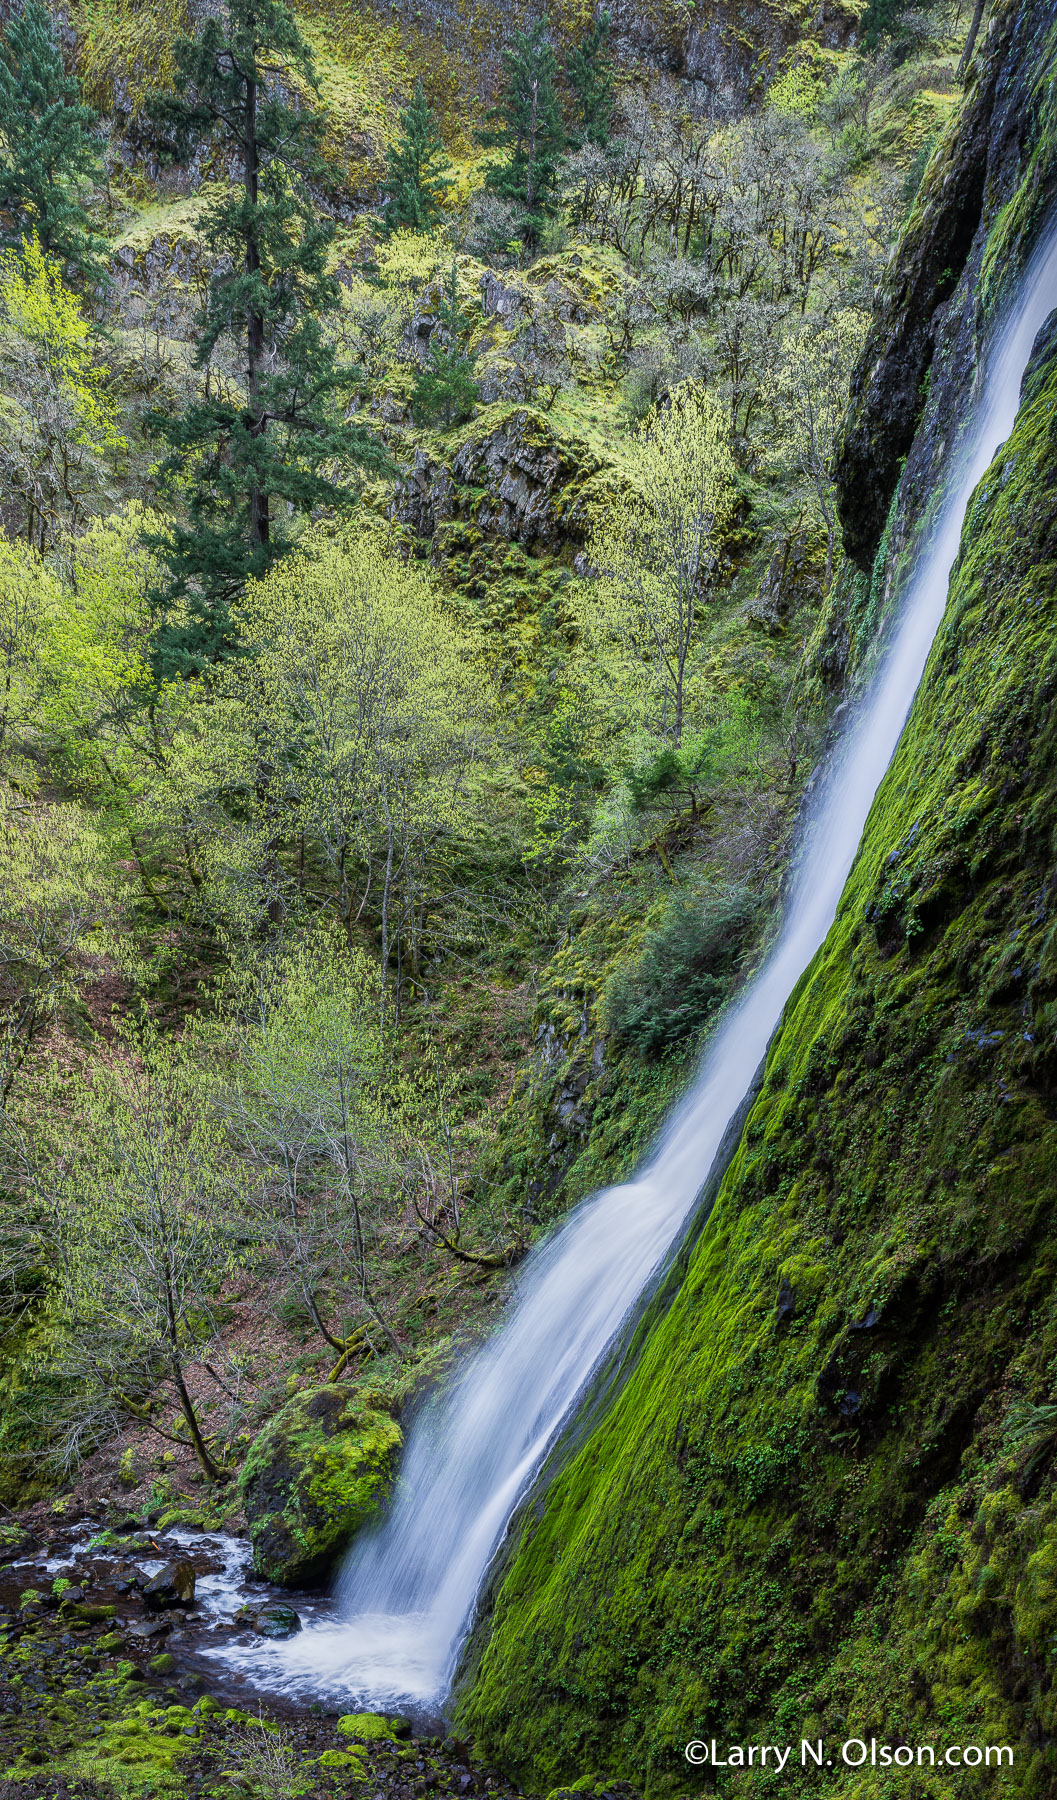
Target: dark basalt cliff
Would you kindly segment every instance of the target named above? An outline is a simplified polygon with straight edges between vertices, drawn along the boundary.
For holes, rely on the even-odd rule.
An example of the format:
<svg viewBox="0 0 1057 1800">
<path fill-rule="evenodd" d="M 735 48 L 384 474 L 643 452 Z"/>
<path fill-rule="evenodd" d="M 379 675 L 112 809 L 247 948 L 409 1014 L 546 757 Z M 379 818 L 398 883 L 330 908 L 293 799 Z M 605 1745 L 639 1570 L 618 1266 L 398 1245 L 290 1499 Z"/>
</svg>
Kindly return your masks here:
<svg viewBox="0 0 1057 1800">
<path fill-rule="evenodd" d="M 1054 1371 L 1057 1367 L 1057 878 L 1057 345 L 1052 324 L 1039 337 L 1014 430 L 971 501 L 945 619 L 895 760 L 879 791 L 832 933 L 788 1007 L 737 1149 L 682 1282 L 619 1397 L 528 1516 L 464 1678 L 460 1720 L 538 1791 L 600 1770 L 644 1783 L 650 1792 L 883 1795 L 892 1776 L 842 1763 L 844 1740 L 936 1748 L 900 1791 L 935 1800 L 990 1793 L 1046 1797 L 1057 1787 L 1057 1499 Z M 999 6 L 961 119 L 938 149 L 890 275 L 860 376 L 842 464 L 843 510 L 849 539 L 884 594 L 897 587 L 953 431 L 969 410 L 982 335 L 1034 247 L 1055 191 L 1057 32 L 1050 4 Z M 825 1742 L 833 1767 L 725 1772 L 684 1763 L 688 1739 L 724 1744 Z M 1013 1745 L 1014 1765 L 999 1775 L 942 1761 L 948 1744 Z"/>
<path fill-rule="evenodd" d="M 985 42 L 978 50 L 964 104 L 932 158 L 897 254 L 881 290 L 872 327 L 852 382 L 852 402 L 838 461 L 839 507 L 846 550 L 866 570 L 876 555 L 904 458 L 911 459 L 904 496 L 920 502 L 933 481 L 936 439 L 946 440 L 971 385 L 979 324 L 1033 242 L 1033 227 L 1057 196 L 1057 137 L 1052 59 L 1053 7 L 1042 0 L 997 5 Z M 935 359 L 941 363 L 936 406 L 920 432 Z"/>
</svg>

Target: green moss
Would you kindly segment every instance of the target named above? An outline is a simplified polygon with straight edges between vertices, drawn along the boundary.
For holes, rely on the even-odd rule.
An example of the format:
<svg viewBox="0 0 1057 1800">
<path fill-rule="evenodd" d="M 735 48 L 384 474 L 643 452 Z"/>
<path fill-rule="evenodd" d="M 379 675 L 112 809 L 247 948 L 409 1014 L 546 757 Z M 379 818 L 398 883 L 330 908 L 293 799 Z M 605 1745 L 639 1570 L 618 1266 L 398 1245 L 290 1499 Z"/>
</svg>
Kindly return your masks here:
<svg viewBox="0 0 1057 1800">
<path fill-rule="evenodd" d="M 387 1716 L 371 1713 L 358 1713 L 341 1716 L 337 1722 L 337 1730 L 343 1735 L 365 1743 L 375 1741 L 393 1741 L 399 1735 L 392 1722 Z"/>
<path fill-rule="evenodd" d="M 827 942 L 790 1002 L 739 1147 L 684 1281 L 612 1411 L 557 1480 L 529 1525 L 497 1598 L 490 1641 L 457 1713 L 460 1724 L 540 1792 L 593 1766 L 631 1777 L 653 1791 L 772 1794 L 776 1785 L 759 1769 L 732 1775 L 687 1769 L 682 1748 L 691 1737 L 737 1743 L 855 1736 L 913 1743 L 1011 1743 L 1019 1749 L 1001 1793 L 1043 1799 L 1057 1781 L 1057 1700 L 1050 1680 L 1057 1619 L 1057 1494 L 1050 1462 L 1028 1481 L 1007 1443 L 1004 1421 L 1012 1398 L 1047 1399 L 1057 1380 L 1057 1232 L 1050 1198 L 1057 1187 L 1057 934 L 1053 874 L 1057 834 L 1057 371 L 1050 362 L 971 506 L 944 624 Z M 880 1797 L 889 1789 L 837 1761 L 816 1776 L 787 1772 L 781 1792 Z M 948 1767 L 931 1770 L 915 1792 L 940 1800 L 980 1794 L 981 1775 Z"/>
<path fill-rule="evenodd" d="M 355 1396 L 340 1387 L 329 1385 L 299 1393 L 263 1429 L 250 1450 L 239 1479 L 257 1571 L 268 1579 L 291 1584 L 317 1579 L 387 1497 L 401 1440 L 400 1426 L 386 1413 L 358 1409 Z"/>
<path fill-rule="evenodd" d="M 353 1772 L 358 1777 L 365 1777 L 367 1773 L 367 1767 L 363 1760 L 351 1752 L 331 1749 L 326 1751 L 317 1759 L 320 1767 L 327 1768 L 342 1768 Z"/>
</svg>

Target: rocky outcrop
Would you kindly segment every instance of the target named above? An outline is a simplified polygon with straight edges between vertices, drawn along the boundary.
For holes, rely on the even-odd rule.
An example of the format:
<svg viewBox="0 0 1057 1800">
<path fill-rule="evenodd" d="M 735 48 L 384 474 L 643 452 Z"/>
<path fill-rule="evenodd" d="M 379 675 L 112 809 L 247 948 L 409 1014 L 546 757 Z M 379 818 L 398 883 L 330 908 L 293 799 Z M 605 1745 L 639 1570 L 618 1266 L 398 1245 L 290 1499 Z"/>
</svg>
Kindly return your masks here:
<svg viewBox="0 0 1057 1800">
<path fill-rule="evenodd" d="M 825 0 L 809 12 L 778 0 L 706 0 L 697 6 L 678 0 L 649 0 L 644 4 L 612 0 L 613 46 L 619 65 L 635 79 L 690 94 L 701 108 L 720 115 L 743 106 L 763 89 L 783 54 L 807 32 L 829 49 L 843 46 L 853 39 L 862 9 L 848 0 Z M 418 31 L 435 40 L 480 95 L 494 96 L 503 49 L 513 28 L 528 21 L 532 8 L 523 2 L 497 10 L 478 0 L 432 0 L 423 8 L 414 0 L 373 1 L 388 23 L 395 15 L 407 31 Z M 580 39 L 590 13 L 570 0 L 556 0 L 547 11 L 559 51 Z"/>
<path fill-rule="evenodd" d="M 360 1528 L 379 1511 L 389 1494 L 402 1438 L 398 1423 L 386 1413 L 358 1409 L 353 1396 L 335 1384 L 299 1393 L 268 1423 L 251 1448 L 238 1481 L 253 1547 L 254 1566 L 259 1575 L 283 1585 L 304 1585 L 320 1580 Z"/>
<path fill-rule="evenodd" d="M 496 406 L 480 416 L 464 433 L 449 461 L 441 463 L 419 450 L 410 476 L 402 485 L 396 504 L 396 516 L 421 536 L 431 537 L 439 525 L 455 518 L 472 523 L 483 534 L 514 540 L 526 549 L 556 549 L 567 543 L 582 544 L 590 527 L 592 506 L 599 495 L 599 483 L 605 480 L 600 460 L 583 440 L 556 431 L 545 414 L 528 406 Z"/>
<path fill-rule="evenodd" d="M 897 481 L 922 419 L 934 357 L 944 358 L 944 388 L 951 406 L 934 414 L 930 434 L 918 438 L 910 479 L 927 488 L 934 476 L 936 440 L 948 441 L 979 352 L 979 332 L 988 312 L 1032 248 L 1031 221 L 1040 222 L 1057 194 L 1057 157 L 1053 141 L 1053 9 L 1046 0 L 998 0 L 985 42 L 975 59 L 963 106 L 932 158 L 894 262 L 884 282 L 872 326 L 852 381 L 852 401 L 836 468 L 845 549 L 863 569 L 869 568 L 879 545 Z M 989 235 L 1001 211 L 1020 192 L 1013 235 L 987 250 Z M 965 306 L 969 292 L 980 296 L 979 305 Z"/>
</svg>

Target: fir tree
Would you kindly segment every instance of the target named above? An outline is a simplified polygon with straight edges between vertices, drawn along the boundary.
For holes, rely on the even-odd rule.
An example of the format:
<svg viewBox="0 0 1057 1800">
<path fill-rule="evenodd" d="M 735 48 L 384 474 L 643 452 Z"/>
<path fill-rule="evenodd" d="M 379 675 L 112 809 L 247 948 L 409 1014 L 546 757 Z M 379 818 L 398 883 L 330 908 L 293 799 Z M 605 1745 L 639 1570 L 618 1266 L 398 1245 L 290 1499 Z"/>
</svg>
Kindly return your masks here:
<svg viewBox="0 0 1057 1800">
<path fill-rule="evenodd" d="M 486 184 L 489 190 L 523 208 L 522 229 L 529 238 L 538 237 L 543 217 L 553 204 L 559 163 L 567 144 L 556 87 L 556 57 L 549 39 L 548 19 L 544 14 L 525 30 L 517 31 L 502 55 L 503 89 L 498 103 L 490 115 L 490 128 L 481 134 L 481 142 L 505 149 L 508 159 L 489 167 Z"/>
<path fill-rule="evenodd" d="M 446 172 L 448 160 L 435 118 L 420 81 L 416 85 L 411 101 L 401 117 L 399 142 L 389 150 L 387 176 L 382 192 L 387 199 L 382 227 L 387 235 L 403 228 L 419 231 L 429 230 L 439 218 L 445 192 L 451 185 L 451 177 Z"/>
<path fill-rule="evenodd" d="M 477 386 L 473 376 L 473 359 L 463 347 L 469 322 L 459 306 L 456 281 L 456 267 L 453 262 L 449 284 L 442 290 L 429 343 L 427 364 L 417 377 L 411 403 L 415 419 L 426 422 L 440 421 L 446 429 L 470 415 L 478 394 Z"/>
<path fill-rule="evenodd" d="M 86 279 L 98 280 L 102 273 L 97 257 L 102 242 L 92 233 L 90 217 L 82 201 L 86 189 L 100 176 L 101 162 L 97 115 L 81 102 L 78 82 L 65 70 L 49 14 L 38 0 L 27 0 L 22 12 L 14 16 L 0 45 L 0 242 L 7 248 L 35 234 L 43 250 Z"/>
<path fill-rule="evenodd" d="M 611 21 L 608 11 L 602 11 L 593 27 L 585 34 L 578 47 L 570 52 L 566 64 L 566 78 L 576 98 L 579 128 L 577 134 L 578 144 L 591 143 L 602 148 L 608 143 L 612 127 L 614 96 L 614 76 L 608 49 Z"/>
<path fill-rule="evenodd" d="M 351 386 L 323 337 L 319 318 L 337 304 L 337 285 L 326 269 L 334 224 L 317 216 L 307 182 L 325 174 L 319 151 L 322 123 L 319 112 L 287 104 L 292 71 L 313 91 L 317 85 L 311 54 L 284 0 L 230 0 L 224 16 L 206 18 L 197 37 L 177 39 L 178 96 L 156 96 L 150 111 L 168 130 L 168 153 L 185 158 L 194 143 L 215 135 L 237 163 L 240 179 L 211 203 L 200 228 L 216 260 L 200 321 L 194 362 L 205 370 L 222 339 L 236 343 L 240 360 L 240 392 L 207 377 L 204 394 L 175 417 L 154 413 L 149 422 L 169 447 L 161 481 L 186 497 L 186 522 L 177 521 L 152 547 L 161 550 L 169 577 L 156 597 L 162 617 L 153 652 L 156 677 L 192 672 L 233 652 L 230 608 L 249 578 L 260 577 L 289 545 L 283 526 L 289 514 L 349 502 L 351 493 L 331 477 L 335 468 L 351 464 L 374 470 L 388 465 L 383 449 L 361 425 L 344 423 L 338 397 Z"/>
</svg>

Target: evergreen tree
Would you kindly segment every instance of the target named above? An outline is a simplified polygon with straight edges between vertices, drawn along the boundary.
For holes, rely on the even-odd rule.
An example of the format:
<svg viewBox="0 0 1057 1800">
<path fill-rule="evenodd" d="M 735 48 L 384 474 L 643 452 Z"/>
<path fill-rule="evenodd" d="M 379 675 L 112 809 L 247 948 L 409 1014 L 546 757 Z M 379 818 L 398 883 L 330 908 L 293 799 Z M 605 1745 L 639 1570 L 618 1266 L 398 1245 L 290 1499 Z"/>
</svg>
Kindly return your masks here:
<svg viewBox="0 0 1057 1800">
<path fill-rule="evenodd" d="M 81 102 L 77 80 L 66 73 L 49 14 L 38 0 L 26 0 L 22 13 L 14 15 L 0 44 L 0 244 L 9 247 L 34 234 L 43 250 L 86 279 L 100 279 L 101 271 L 97 256 L 102 241 L 93 234 L 83 199 L 86 188 L 99 177 L 101 165 L 97 115 Z"/>
<path fill-rule="evenodd" d="M 875 50 L 883 36 L 898 34 L 901 17 L 909 4 L 909 0 L 870 0 L 861 21 L 862 43 L 865 50 Z"/>
<path fill-rule="evenodd" d="M 459 306 L 456 281 L 456 267 L 453 262 L 449 284 L 443 289 L 437 308 L 435 324 L 429 340 L 427 365 L 419 373 L 412 396 L 412 411 L 417 420 L 427 422 L 441 421 L 446 429 L 470 415 L 478 393 L 473 374 L 473 359 L 463 347 L 469 322 Z"/>
<path fill-rule="evenodd" d="M 435 118 L 420 81 L 416 86 L 410 103 L 400 118 L 400 140 L 388 153 L 387 177 L 381 193 L 387 197 L 383 225 L 386 234 L 405 228 L 417 231 L 429 230 L 439 217 L 445 192 L 451 185 L 451 178 L 446 172 L 448 160 Z"/>
<path fill-rule="evenodd" d="M 612 127 L 614 96 L 614 76 L 608 49 L 611 21 L 609 12 L 602 11 L 593 27 L 584 35 L 578 48 L 571 51 L 566 62 L 566 78 L 575 95 L 579 121 L 578 144 L 589 143 L 602 147 L 608 143 Z"/>
<path fill-rule="evenodd" d="M 350 491 L 332 479 L 333 467 L 352 463 L 371 470 L 388 466 L 384 450 L 361 425 L 344 423 L 338 397 L 351 388 L 321 330 L 320 316 L 337 305 L 337 285 L 326 266 L 334 224 L 317 216 L 307 183 L 325 172 L 319 150 L 323 122 L 317 111 L 288 105 L 291 72 L 316 89 L 312 54 L 284 0 L 230 0 L 223 16 L 206 18 L 197 37 L 176 40 L 177 95 L 155 97 L 150 111 L 168 130 L 168 153 L 184 158 L 194 143 L 215 135 L 237 163 L 240 179 L 211 202 L 201 232 L 216 257 L 196 343 L 195 365 L 207 369 L 220 340 L 235 342 L 241 358 L 241 393 L 208 376 L 203 394 L 175 417 L 153 413 L 150 423 L 170 449 L 161 471 L 163 483 L 186 498 L 187 517 L 151 546 L 161 551 L 169 576 L 156 598 L 162 616 L 153 651 L 156 677 L 192 672 L 233 652 L 230 608 L 249 578 L 260 577 L 289 544 L 282 527 L 288 514 L 351 501 Z"/>
<path fill-rule="evenodd" d="M 490 128 L 480 135 L 483 143 L 505 149 L 508 159 L 489 167 L 486 184 L 489 190 L 523 209 L 522 229 L 529 238 L 538 237 L 543 217 L 553 204 L 559 163 L 567 144 L 556 87 L 556 57 L 549 39 L 548 19 L 544 14 L 525 30 L 517 31 L 502 55 L 503 89 L 498 103 L 490 115 Z"/>
</svg>

